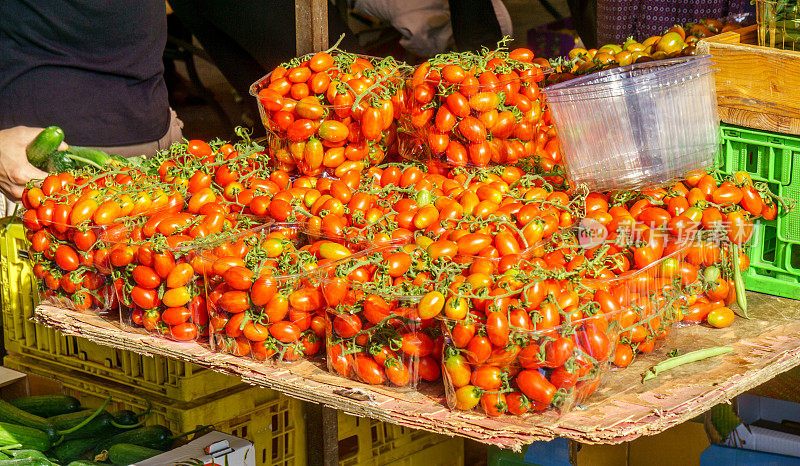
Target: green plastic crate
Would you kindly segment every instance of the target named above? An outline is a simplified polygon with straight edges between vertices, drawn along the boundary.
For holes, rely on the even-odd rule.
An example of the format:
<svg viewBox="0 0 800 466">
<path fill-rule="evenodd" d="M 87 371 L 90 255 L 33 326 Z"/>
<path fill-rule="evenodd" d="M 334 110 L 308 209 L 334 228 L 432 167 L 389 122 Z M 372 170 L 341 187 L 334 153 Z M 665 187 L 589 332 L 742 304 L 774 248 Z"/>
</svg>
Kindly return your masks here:
<svg viewBox="0 0 800 466">
<path fill-rule="evenodd" d="M 748 172 L 755 181 L 766 182 L 774 194 L 800 202 L 800 137 L 760 131 L 723 124 L 721 148 L 718 160 L 719 170 L 728 175 L 740 170 Z M 759 221 L 756 225 L 749 254 L 750 267 L 744 274 L 747 289 L 753 291 L 800 300 L 800 204 L 794 211 L 781 214 L 775 221 Z"/>
</svg>

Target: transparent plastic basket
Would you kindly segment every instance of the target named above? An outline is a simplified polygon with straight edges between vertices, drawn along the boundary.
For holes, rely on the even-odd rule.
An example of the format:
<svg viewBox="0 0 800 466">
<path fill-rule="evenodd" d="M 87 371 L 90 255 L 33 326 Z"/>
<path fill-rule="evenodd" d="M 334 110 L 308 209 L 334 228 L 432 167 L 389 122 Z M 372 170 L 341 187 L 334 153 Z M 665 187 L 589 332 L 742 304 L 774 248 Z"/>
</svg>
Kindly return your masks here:
<svg viewBox="0 0 800 466">
<path fill-rule="evenodd" d="M 585 278 L 579 281 L 560 281 L 542 277 L 523 282 L 508 290 L 507 296 L 485 302 L 482 310 L 474 298 L 462 298 L 469 311 L 462 310 L 460 319 L 448 311 L 442 321 L 446 342 L 443 358 L 443 370 L 448 403 L 451 408 L 470 410 L 479 407 L 488 415 L 521 414 L 552 409 L 564 413 L 585 401 L 598 387 L 604 374 L 610 369 L 618 345 L 631 345 L 634 351 L 649 352 L 666 342 L 673 326 L 681 317 L 682 298 L 685 292 L 683 278 L 678 272 L 691 244 L 672 244 L 665 256 L 641 269 L 622 273 L 611 279 Z M 559 291 L 549 299 L 544 296 L 554 285 Z M 562 298 L 564 292 L 573 294 L 572 299 Z M 501 298 L 508 303 L 498 309 Z"/>
<path fill-rule="evenodd" d="M 257 99 L 262 122 L 268 133 L 268 150 L 273 165 L 286 170 L 311 175 L 325 174 L 340 177 L 350 170 L 361 171 L 370 166 L 378 164 L 387 156 L 397 153 L 396 120 L 403 112 L 402 101 L 398 96 L 403 93 L 402 85 L 409 67 L 392 59 L 353 54 L 337 50 L 330 52 L 338 61 L 328 69 L 312 75 L 326 75 L 330 85 L 337 83 L 341 76 L 359 75 L 363 66 L 390 67 L 393 72 L 380 78 L 365 90 L 356 93 L 348 83 L 341 83 L 354 100 L 346 104 L 332 102 L 327 88 L 319 93 L 309 90 L 305 82 L 292 84 L 285 77 L 287 71 L 279 67 L 252 84 L 249 94 Z M 362 131 L 362 111 L 378 100 L 378 91 L 382 91 L 381 103 L 391 110 L 382 115 L 380 131 L 370 139 L 365 137 Z M 309 59 L 315 54 L 308 54 L 293 60 L 295 68 L 308 68 Z M 304 97 L 293 94 L 289 89 L 297 85 L 304 86 Z M 276 87 L 275 83 L 287 81 L 289 87 Z M 354 101 L 363 102 L 359 107 Z M 282 74 L 273 74 L 280 69 Z"/>
<path fill-rule="evenodd" d="M 420 383 L 437 381 L 440 376 L 440 361 L 436 349 L 439 329 L 432 320 L 425 321 L 402 315 L 401 309 L 414 311 L 422 296 L 406 296 L 402 297 L 387 297 L 383 302 L 390 311 L 382 320 L 372 323 L 363 312 L 348 313 L 328 308 L 328 323 L 326 335 L 327 363 L 329 371 L 350 379 L 374 385 L 387 385 L 401 391 L 412 391 L 417 389 Z"/>
<path fill-rule="evenodd" d="M 443 376 L 448 407 L 464 410 L 479 408 L 491 417 L 506 412 L 518 415 L 552 408 L 561 413 L 565 413 L 584 401 L 597 389 L 603 374 L 607 372 L 617 344 L 620 328 L 618 320 L 620 311 L 610 313 L 599 313 L 577 320 L 568 320 L 557 326 L 544 329 L 511 327 L 505 326 L 505 335 L 497 323 L 502 320 L 496 312 L 485 321 L 443 319 L 443 331 L 447 337 L 444 351 Z M 466 346 L 456 343 L 468 325 L 475 334 Z M 516 308 L 507 319 L 514 319 L 514 313 L 526 312 Z M 504 344 L 497 339 L 508 340 Z"/>
<path fill-rule="evenodd" d="M 112 283 L 110 262 L 111 244 L 130 236 L 132 229 L 141 224 L 141 220 L 129 218 L 107 225 L 83 225 L 76 227 L 67 224 L 50 222 L 47 226 L 35 232 L 29 231 L 25 234 L 30 244 L 29 257 L 34 265 L 34 272 L 40 281 L 39 288 L 41 301 L 46 299 L 55 305 L 76 311 L 96 314 L 108 320 L 115 321 L 119 319 L 119 309 Z M 59 249 L 64 249 L 68 253 L 70 249 L 77 255 L 80 264 L 75 270 L 65 270 L 60 267 L 56 256 L 63 253 Z M 41 245 L 42 238 L 46 238 L 49 245 L 44 251 L 38 251 L 31 240 L 37 235 L 35 243 Z"/>
<path fill-rule="evenodd" d="M 605 311 L 618 312 L 618 321 L 620 325 L 620 344 L 629 344 L 634 352 L 647 353 L 664 345 L 676 323 L 680 322 L 686 294 L 696 279 L 696 267 L 685 261 L 693 242 L 686 240 L 670 244 L 664 256 L 643 268 L 624 272 L 611 279 L 588 279 L 583 283 L 594 291 L 594 299 Z"/>
<path fill-rule="evenodd" d="M 272 224 L 246 234 L 242 257 L 226 255 L 227 244 L 200 253 L 198 268 L 204 276 L 206 298 L 210 319 L 210 342 L 213 350 L 262 361 L 292 361 L 317 354 L 321 349 L 325 332 L 325 302 L 319 289 L 315 267 L 323 262 L 304 240 L 301 224 Z"/>
<path fill-rule="evenodd" d="M 712 167 L 719 144 L 719 121 L 714 77 L 709 56 L 691 56 L 636 64 L 603 71 L 550 86 L 544 90 L 560 140 L 564 163 L 570 183 L 574 186 L 585 185 L 592 191 L 602 192 L 659 186 L 684 177 L 689 173 Z"/>
<path fill-rule="evenodd" d="M 518 64 L 519 68 L 512 71 L 514 77 L 504 76 L 497 81 L 485 84 L 450 84 L 443 81 L 439 75 L 441 65 L 435 65 L 425 77 L 416 75 L 407 82 L 406 97 L 408 110 L 399 119 L 398 139 L 401 157 L 428 164 L 430 168 L 441 170 L 456 167 L 483 167 L 510 164 L 542 154 L 543 144 L 536 144 L 540 133 L 547 133 L 549 127 L 543 123 L 543 108 L 537 78 L 517 76 L 524 69 L 537 69 L 533 64 Z M 494 70 L 482 72 L 494 75 Z"/>
<path fill-rule="evenodd" d="M 329 370 L 344 377 L 370 384 L 386 385 L 405 391 L 416 389 L 419 383 L 437 381 L 440 376 L 440 353 L 441 345 L 439 327 L 431 317 L 421 318 L 425 315 L 422 309 L 428 298 L 425 287 L 429 282 L 422 286 L 416 283 L 407 285 L 385 283 L 382 271 L 400 255 L 421 256 L 425 250 L 418 245 L 388 244 L 362 251 L 319 269 L 322 292 L 328 306 L 327 357 Z M 405 280 L 414 272 L 410 270 L 397 280 Z"/>
<path fill-rule="evenodd" d="M 272 226 L 272 221 L 262 225 L 244 228 L 236 225 L 233 230 L 223 232 L 210 237 L 184 237 L 180 244 L 165 243 L 164 237 L 147 237 L 139 241 L 109 242 L 111 275 L 114 281 L 113 286 L 119 306 L 120 325 L 127 330 L 152 333 L 165 338 L 181 341 L 194 340 L 208 342 L 209 316 L 205 292 L 205 277 L 202 271 L 202 256 L 209 250 L 215 251 L 227 244 L 230 249 L 242 249 L 246 247 L 247 235 Z M 246 218 L 243 225 L 249 225 L 252 219 Z"/>
</svg>

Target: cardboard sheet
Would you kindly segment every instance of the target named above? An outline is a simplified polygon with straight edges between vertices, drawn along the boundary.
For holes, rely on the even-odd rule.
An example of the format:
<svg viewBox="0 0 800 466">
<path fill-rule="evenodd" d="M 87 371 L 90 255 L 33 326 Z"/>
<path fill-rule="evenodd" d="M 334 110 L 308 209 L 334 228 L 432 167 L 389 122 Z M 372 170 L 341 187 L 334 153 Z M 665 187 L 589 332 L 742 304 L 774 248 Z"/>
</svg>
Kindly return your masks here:
<svg viewBox="0 0 800 466">
<path fill-rule="evenodd" d="M 318 403 L 353 414 L 443 434 L 463 436 L 481 442 L 517 450 L 533 441 L 564 437 L 586 443 L 620 443 L 645 435 L 653 435 L 701 414 L 716 404 L 724 402 L 800 364 L 800 302 L 748 292 L 751 320 L 737 318 L 732 326 L 724 329 L 697 326 L 674 329 L 663 347 L 648 355 L 641 355 L 625 370 L 612 371 L 604 377 L 602 385 L 586 404 L 560 417 L 552 412 L 516 417 L 489 418 L 477 413 L 449 410 L 444 403 L 442 389 L 435 386 L 424 387 L 421 393 L 401 393 L 348 380 L 326 372 L 323 360 L 278 364 L 269 364 L 213 352 L 198 343 L 174 342 L 143 333 L 128 332 L 96 316 L 63 309 L 44 303 L 35 310 L 35 319 L 66 334 L 79 336 L 101 344 L 145 354 L 155 354 L 176 358 L 240 377 L 248 383 L 273 389 L 303 400 Z M 735 351 L 713 358 L 679 367 L 642 384 L 641 377 L 647 368 L 668 357 L 667 353 L 676 348 L 682 353 L 714 346 L 733 346 Z"/>
</svg>

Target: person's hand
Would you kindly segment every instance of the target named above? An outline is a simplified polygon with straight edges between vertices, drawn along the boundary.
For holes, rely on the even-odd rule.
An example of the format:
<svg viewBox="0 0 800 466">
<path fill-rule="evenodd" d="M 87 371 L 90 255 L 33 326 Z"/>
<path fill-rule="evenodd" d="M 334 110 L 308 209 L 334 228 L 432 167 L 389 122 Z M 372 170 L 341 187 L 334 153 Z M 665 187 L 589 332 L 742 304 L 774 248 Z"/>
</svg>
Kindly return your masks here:
<svg viewBox="0 0 800 466">
<path fill-rule="evenodd" d="M 26 156 L 26 147 L 43 129 L 37 128 L 18 126 L 4 130 L 0 130 L 0 189 L 6 196 L 15 201 L 20 200 L 25 184 L 32 179 L 42 179 L 46 177 L 47 173 L 36 168 L 29 163 Z M 63 142 L 58 150 L 66 150 L 68 146 Z"/>
</svg>

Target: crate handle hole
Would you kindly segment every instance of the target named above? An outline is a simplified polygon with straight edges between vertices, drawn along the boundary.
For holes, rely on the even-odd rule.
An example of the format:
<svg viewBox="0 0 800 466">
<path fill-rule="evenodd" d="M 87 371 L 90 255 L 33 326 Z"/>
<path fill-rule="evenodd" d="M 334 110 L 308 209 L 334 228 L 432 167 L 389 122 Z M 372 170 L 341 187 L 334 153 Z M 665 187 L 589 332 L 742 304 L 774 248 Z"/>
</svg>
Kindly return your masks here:
<svg viewBox="0 0 800 466">
<path fill-rule="evenodd" d="M 357 455 L 359 448 L 358 436 L 354 435 L 338 441 L 338 448 L 339 458 L 341 459 Z"/>
</svg>

